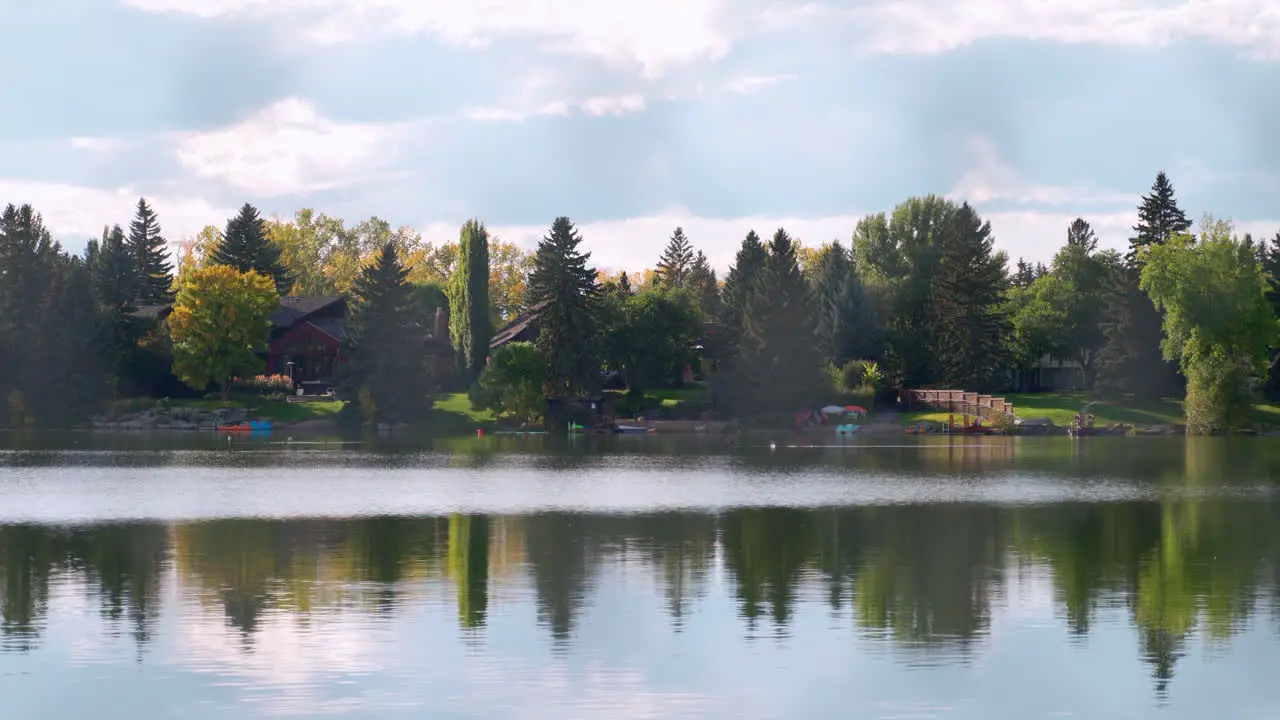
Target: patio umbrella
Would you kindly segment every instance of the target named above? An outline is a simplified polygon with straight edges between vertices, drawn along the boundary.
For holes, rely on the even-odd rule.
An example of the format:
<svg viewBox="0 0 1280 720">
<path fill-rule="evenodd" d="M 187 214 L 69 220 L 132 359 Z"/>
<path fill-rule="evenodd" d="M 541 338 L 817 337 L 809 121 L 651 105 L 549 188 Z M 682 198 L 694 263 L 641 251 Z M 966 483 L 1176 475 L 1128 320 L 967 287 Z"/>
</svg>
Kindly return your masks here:
<svg viewBox="0 0 1280 720">
<path fill-rule="evenodd" d="M 845 406 L 842 410 L 852 413 L 861 414 L 865 415 L 868 411 L 861 406 L 855 405 Z"/>
<path fill-rule="evenodd" d="M 828 415 L 835 414 L 844 414 L 846 409 L 840 406 L 831 405 L 821 408 L 821 412 Z"/>
</svg>

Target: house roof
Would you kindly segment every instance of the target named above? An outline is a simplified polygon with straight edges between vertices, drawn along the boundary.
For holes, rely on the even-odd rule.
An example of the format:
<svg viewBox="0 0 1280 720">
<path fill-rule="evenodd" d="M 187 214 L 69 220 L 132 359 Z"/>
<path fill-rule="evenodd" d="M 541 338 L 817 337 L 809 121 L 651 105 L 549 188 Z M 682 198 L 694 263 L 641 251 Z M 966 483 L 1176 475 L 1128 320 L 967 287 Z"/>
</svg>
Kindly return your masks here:
<svg viewBox="0 0 1280 720">
<path fill-rule="evenodd" d="M 285 296 L 280 298 L 281 308 L 269 316 L 274 328 L 286 328 L 311 315 L 334 304 L 345 301 L 345 296 Z"/>
<path fill-rule="evenodd" d="M 512 341 L 537 321 L 537 313 L 547 305 L 548 301 L 544 300 L 532 306 L 527 310 L 519 314 L 509 323 L 494 334 L 490 344 L 490 349 L 499 347 Z"/>
<path fill-rule="evenodd" d="M 308 323 L 321 332 L 337 341 L 341 341 L 345 338 L 346 318 L 317 318 Z"/>
</svg>

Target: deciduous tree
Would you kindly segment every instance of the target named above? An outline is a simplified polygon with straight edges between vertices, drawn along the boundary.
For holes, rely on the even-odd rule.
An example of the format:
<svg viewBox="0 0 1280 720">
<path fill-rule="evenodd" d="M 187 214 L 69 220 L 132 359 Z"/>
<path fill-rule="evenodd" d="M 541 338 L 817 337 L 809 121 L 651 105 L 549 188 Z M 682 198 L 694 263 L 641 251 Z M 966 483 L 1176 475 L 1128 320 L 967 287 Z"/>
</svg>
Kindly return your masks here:
<svg viewBox="0 0 1280 720">
<path fill-rule="evenodd" d="M 459 366 L 468 383 L 473 383 L 479 377 L 488 356 L 489 343 L 493 335 L 492 314 L 489 297 L 490 271 L 488 233 L 482 222 L 472 219 L 462 226 L 459 243 L 460 255 L 448 288 L 452 343 L 459 361 Z"/>
<path fill-rule="evenodd" d="M 1145 254 L 1140 284 L 1163 314 L 1164 340 L 1161 346 L 1166 358 L 1177 361 L 1189 380 L 1185 405 L 1189 432 L 1204 433 L 1238 429 L 1248 424 L 1252 408 L 1249 380 L 1265 366 L 1267 348 L 1275 344 L 1280 331 L 1266 297 L 1266 281 L 1253 250 L 1234 235 L 1232 224 L 1206 216 L 1202 223 L 1199 243 L 1189 234 L 1179 233 L 1149 247 Z"/>
<path fill-rule="evenodd" d="M 169 331 L 173 341 L 174 373 L 185 383 L 199 391 L 216 382 L 219 386 L 222 399 L 227 399 L 232 377 L 257 372 L 263 364 L 257 354 L 264 349 L 270 333 L 270 314 L 279 307 L 279 296 L 273 279 L 252 269 L 242 273 L 229 265 L 217 264 L 192 271 L 181 286 L 173 309 L 168 318 Z"/>
</svg>

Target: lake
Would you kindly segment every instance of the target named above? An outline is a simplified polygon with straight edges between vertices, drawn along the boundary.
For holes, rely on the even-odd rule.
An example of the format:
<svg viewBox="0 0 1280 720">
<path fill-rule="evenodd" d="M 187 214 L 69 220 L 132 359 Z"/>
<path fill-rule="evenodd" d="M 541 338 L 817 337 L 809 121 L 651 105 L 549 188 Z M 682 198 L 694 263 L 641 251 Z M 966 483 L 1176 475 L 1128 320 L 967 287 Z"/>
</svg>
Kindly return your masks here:
<svg viewBox="0 0 1280 720">
<path fill-rule="evenodd" d="M 804 447 L 703 437 L 497 438 L 335 445 L 145 435 L 0 437 L 0 718 L 235 718 L 275 716 L 377 718 L 879 718 L 885 720 L 1079 718 L 1280 718 L 1280 484 L 1280 443 L 1261 438 L 925 438 Z"/>
</svg>

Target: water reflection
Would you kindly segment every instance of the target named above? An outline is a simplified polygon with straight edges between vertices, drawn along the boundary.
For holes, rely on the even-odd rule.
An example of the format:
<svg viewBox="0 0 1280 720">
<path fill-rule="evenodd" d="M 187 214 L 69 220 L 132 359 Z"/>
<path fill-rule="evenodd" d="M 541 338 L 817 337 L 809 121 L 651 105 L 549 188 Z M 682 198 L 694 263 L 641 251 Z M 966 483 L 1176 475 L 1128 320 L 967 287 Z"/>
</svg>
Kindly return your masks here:
<svg viewBox="0 0 1280 720">
<path fill-rule="evenodd" d="M 764 630 L 783 636 L 808 607 L 832 611 L 846 630 L 887 645 L 912 661 L 967 662 L 1005 606 L 1010 583 L 1027 572 L 1041 573 L 1051 581 L 1054 611 L 1073 636 L 1089 637 L 1100 611 L 1124 608 L 1158 690 L 1165 691 L 1193 636 L 1224 645 L 1251 622 L 1275 617 L 1280 549 L 1280 505 L 1227 499 L 1186 502 L 1073 503 L 1013 508 L 970 503 L 819 509 L 753 508 L 714 513 L 683 512 L 640 515 L 538 513 L 522 516 L 379 517 L 355 520 L 224 520 L 166 524 L 145 522 L 66 528 L 32 524 L 0 526 L 0 577 L 4 581 L 0 648 L 7 652 L 30 653 L 59 618 L 51 607 L 51 587 L 77 593 L 95 605 L 107 631 L 129 636 L 140 654 L 155 640 L 162 618 L 189 604 L 218 614 L 245 653 L 251 652 L 268 616 L 304 624 L 338 614 L 370 620 L 433 608 L 450 613 L 460 633 L 485 634 L 490 615 L 532 601 L 537 622 L 561 651 L 573 646 L 580 617 L 595 596 L 643 576 L 658 589 L 658 601 L 676 631 L 684 627 L 706 597 L 720 593 L 736 607 L 742 635 Z"/>
</svg>

